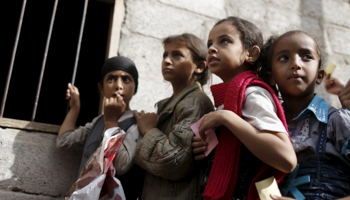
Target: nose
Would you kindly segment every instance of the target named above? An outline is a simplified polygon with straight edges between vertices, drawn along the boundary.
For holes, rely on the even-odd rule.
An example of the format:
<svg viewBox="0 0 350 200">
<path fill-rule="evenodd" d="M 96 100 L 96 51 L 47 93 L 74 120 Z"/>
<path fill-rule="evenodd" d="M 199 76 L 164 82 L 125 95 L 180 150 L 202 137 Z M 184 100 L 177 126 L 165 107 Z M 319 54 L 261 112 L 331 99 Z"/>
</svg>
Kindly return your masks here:
<svg viewBox="0 0 350 200">
<path fill-rule="evenodd" d="M 123 90 L 123 82 L 121 77 L 119 77 L 118 79 L 117 77 L 116 84 L 116 90 L 118 91 L 119 90 Z"/>
<path fill-rule="evenodd" d="M 300 56 L 294 56 L 293 60 L 292 58 L 291 69 L 293 70 L 297 70 L 301 69 L 301 66 L 302 60 Z"/>
<path fill-rule="evenodd" d="M 172 63 L 170 58 L 168 57 L 170 56 L 167 56 L 163 58 L 163 64 L 166 66 L 171 65 L 171 63 Z"/>
<path fill-rule="evenodd" d="M 217 49 L 213 46 L 215 45 L 211 45 L 208 49 L 208 54 L 209 54 L 217 52 Z"/>
</svg>

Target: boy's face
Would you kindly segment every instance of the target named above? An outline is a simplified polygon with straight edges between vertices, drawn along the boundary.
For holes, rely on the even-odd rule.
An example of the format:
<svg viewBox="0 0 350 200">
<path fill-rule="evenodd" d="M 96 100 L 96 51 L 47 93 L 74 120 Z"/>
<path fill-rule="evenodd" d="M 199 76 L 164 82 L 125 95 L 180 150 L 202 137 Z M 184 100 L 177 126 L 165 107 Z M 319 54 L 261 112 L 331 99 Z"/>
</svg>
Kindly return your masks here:
<svg viewBox="0 0 350 200">
<path fill-rule="evenodd" d="M 244 49 L 242 42 L 240 38 L 240 33 L 237 28 L 228 22 L 224 22 L 213 27 L 209 34 L 207 44 L 208 48 L 207 59 L 208 66 L 210 71 L 218 76 L 225 82 L 229 82 L 236 76 L 242 72 L 248 69 L 244 63 L 248 55 L 248 51 Z"/>
<path fill-rule="evenodd" d="M 122 70 L 116 70 L 112 71 L 107 74 L 106 75 L 103 80 L 103 86 L 100 86 L 100 90 L 102 94 L 103 95 L 107 98 L 113 97 L 117 97 L 118 94 L 123 97 L 123 100 L 127 106 L 128 109 L 129 107 L 129 103 L 133 96 L 135 91 L 135 83 L 132 76 L 128 73 Z"/>
<path fill-rule="evenodd" d="M 194 78 L 193 79 L 193 74 L 198 66 L 193 62 L 193 58 L 191 52 L 187 47 L 186 43 L 181 41 L 175 41 L 165 45 L 164 48 L 162 64 L 162 72 L 164 79 L 172 83 L 172 85 L 184 85 L 182 84 L 188 85 L 193 82 Z"/>
<path fill-rule="evenodd" d="M 283 97 L 296 97 L 309 96 L 313 98 L 316 83 L 320 84 L 323 78 L 323 70 L 319 70 L 319 56 L 317 52 L 317 47 L 314 39 L 307 35 L 302 33 L 297 33 L 292 35 L 286 36 L 280 39 L 274 46 L 272 58 L 272 76 L 278 87 Z"/>
</svg>

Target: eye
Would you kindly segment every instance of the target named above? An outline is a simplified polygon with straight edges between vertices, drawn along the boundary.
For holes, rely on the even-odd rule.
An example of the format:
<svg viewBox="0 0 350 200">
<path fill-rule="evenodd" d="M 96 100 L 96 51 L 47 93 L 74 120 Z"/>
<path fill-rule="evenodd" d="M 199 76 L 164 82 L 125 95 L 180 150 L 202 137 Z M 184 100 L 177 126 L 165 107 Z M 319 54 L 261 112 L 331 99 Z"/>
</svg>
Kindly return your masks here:
<svg viewBox="0 0 350 200">
<path fill-rule="evenodd" d="M 124 82 L 130 82 L 131 80 L 132 79 L 128 76 L 123 76 L 125 77 L 122 77 Z"/>
<path fill-rule="evenodd" d="M 302 58 L 303 59 L 309 59 L 307 60 L 313 59 L 313 56 L 309 54 L 305 54 L 307 55 L 303 55 Z"/>
<path fill-rule="evenodd" d="M 225 44 L 230 42 L 229 41 L 229 40 L 225 38 L 224 37 L 221 41 L 221 43 Z"/>
<path fill-rule="evenodd" d="M 183 57 L 183 54 L 181 52 L 177 51 L 176 51 L 171 54 L 175 57 Z"/>
<path fill-rule="evenodd" d="M 163 59 L 167 57 L 169 55 L 167 53 L 163 53 Z"/>
<path fill-rule="evenodd" d="M 284 56 L 280 56 L 278 59 L 278 61 L 283 61 L 288 60 L 288 56 L 282 55 Z"/>
<path fill-rule="evenodd" d="M 208 48 L 212 46 L 212 42 L 208 42 L 207 45 Z"/>
<path fill-rule="evenodd" d="M 108 77 L 107 80 L 109 82 L 114 82 L 115 80 L 115 78 L 113 77 Z"/>
</svg>

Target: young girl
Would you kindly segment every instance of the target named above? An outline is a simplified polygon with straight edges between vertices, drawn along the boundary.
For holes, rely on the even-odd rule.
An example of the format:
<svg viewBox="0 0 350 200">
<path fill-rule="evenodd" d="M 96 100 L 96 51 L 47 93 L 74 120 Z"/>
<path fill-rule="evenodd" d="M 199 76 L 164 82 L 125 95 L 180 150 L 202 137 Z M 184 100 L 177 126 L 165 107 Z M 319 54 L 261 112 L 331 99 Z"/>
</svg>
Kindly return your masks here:
<svg viewBox="0 0 350 200">
<path fill-rule="evenodd" d="M 210 71 L 220 77 L 224 83 L 211 86 L 217 111 L 206 114 L 200 125 L 199 130 L 201 137 L 205 141 L 205 130 L 218 127 L 219 137 L 219 142 L 214 153 L 209 154 L 208 163 L 202 183 L 204 190 L 204 199 L 259 199 L 255 186 L 255 182 L 273 176 L 279 181 L 283 178 L 284 174 L 292 171 L 296 165 L 296 157 L 287 133 L 284 118 L 283 110 L 277 98 L 269 86 L 256 76 L 256 71 L 259 66 L 260 47 L 263 41 L 261 32 L 255 25 L 243 19 L 236 17 L 229 17 L 216 23 L 209 34 L 207 60 Z M 193 139 L 194 154 L 202 151 L 203 142 L 198 138 Z"/>
<path fill-rule="evenodd" d="M 113 162 L 116 170 L 116 174 L 118 178 L 122 183 L 124 190 L 127 199 L 132 199 L 136 200 L 141 195 L 143 181 L 144 171 L 134 164 L 134 157 L 137 143 L 141 140 L 142 136 L 139 132 L 136 124 L 136 120 L 133 116 L 134 111 L 129 108 L 129 103 L 133 96 L 137 92 L 138 80 L 138 73 L 134 62 L 128 58 L 119 56 L 106 59 L 101 71 L 101 79 L 98 85 L 101 93 L 105 97 L 104 106 L 104 115 L 100 115 L 96 117 L 89 123 L 76 129 L 75 125 L 80 111 L 80 101 L 78 88 L 68 84 L 66 98 L 70 100 L 70 109 L 66 116 L 64 121 L 61 126 L 58 135 L 56 143 L 58 148 L 63 149 L 68 149 L 84 147 L 84 149 L 79 171 L 79 176 L 83 167 L 90 157 L 96 150 L 100 144 L 103 138 L 102 133 L 106 130 L 113 127 L 120 127 L 116 130 L 127 132 Z"/>
<path fill-rule="evenodd" d="M 350 114 L 348 109 L 336 109 L 328 105 L 326 101 L 315 93 L 316 84 L 320 84 L 324 76 L 324 70 L 321 69 L 322 63 L 322 58 L 320 49 L 314 38 L 305 32 L 296 30 L 287 32 L 281 36 L 269 39 L 265 47 L 267 61 L 264 65 L 262 73 L 266 74 L 270 73 L 272 79 L 268 80 L 272 86 L 277 85 L 282 98 L 289 131 L 293 146 L 297 156 L 299 167 L 286 180 L 282 185 L 282 192 L 288 193 L 288 196 L 293 196 L 298 199 L 336 199 L 350 195 Z M 271 196 L 275 199 L 283 199 L 278 197 Z"/>
<path fill-rule="evenodd" d="M 196 166 L 193 158 L 191 144 L 194 134 L 190 126 L 200 119 L 203 115 L 213 110 L 213 106 L 211 101 L 203 91 L 201 86 L 207 82 L 208 76 L 208 70 L 206 66 L 205 56 L 207 51 L 204 42 L 194 35 L 185 33 L 181 35 L 169 36 L 163 41 L 164 49 L 162 65 L 162 72 L 164 79 L 171 83 L 173 90 L 173 95 L 169 98 L 161 100 L 157 103 L 158 109 L 158 113 L 144 113 L 142 110 L 140 116 L 135 114 L 140 132 L 143 134 L 143 138 L 138 145 L 134 162 L 146 170 L 142 199 L 187 199 L 185 200 L 199 199 L 199 189 L 200 171 Z"/>
</svg>

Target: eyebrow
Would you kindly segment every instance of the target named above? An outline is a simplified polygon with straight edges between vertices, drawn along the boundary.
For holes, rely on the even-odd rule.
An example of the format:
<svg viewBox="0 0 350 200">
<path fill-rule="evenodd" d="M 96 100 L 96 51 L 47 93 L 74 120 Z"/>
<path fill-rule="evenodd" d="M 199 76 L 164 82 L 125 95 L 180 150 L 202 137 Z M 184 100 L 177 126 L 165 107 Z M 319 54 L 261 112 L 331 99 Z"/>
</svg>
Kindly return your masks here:
<svg viewBox="0 0 350 200">
<path fill-rule="evenodd" d="M 305 52 L 318 53 L 316 52 L 311 48 L 302 48 L 297 52 Z M 282 54 L 290 52 L 288 51 L 290 50 L 284 49 L 274 54 L 276 56 Z"/>
</svg>

